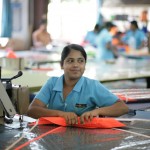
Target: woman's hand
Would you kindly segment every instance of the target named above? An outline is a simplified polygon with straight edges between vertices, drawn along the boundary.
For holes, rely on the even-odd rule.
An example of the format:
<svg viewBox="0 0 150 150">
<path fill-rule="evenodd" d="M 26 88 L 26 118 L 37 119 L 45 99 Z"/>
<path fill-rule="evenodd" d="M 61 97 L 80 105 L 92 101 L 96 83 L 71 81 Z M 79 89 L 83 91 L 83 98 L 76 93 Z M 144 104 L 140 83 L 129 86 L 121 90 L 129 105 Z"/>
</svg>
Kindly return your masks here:
<svg viewBox="0 0 150 150">
<path fill-rule="evenodd" d="M 80 117 L 80 123 L 83 124 L 86 122 L 92 121 L 93 118 L 97 116 L 98 116 L 98 109 L 97 109 L 83 113 Z"/>
<path fill-rule="evenodd" d="M 61 117 L 65 118 L 67 124 L 71 125 L 78 124 L 78 116 L 73 112 L 62 112 L 58 115 Z"/>
</svg>

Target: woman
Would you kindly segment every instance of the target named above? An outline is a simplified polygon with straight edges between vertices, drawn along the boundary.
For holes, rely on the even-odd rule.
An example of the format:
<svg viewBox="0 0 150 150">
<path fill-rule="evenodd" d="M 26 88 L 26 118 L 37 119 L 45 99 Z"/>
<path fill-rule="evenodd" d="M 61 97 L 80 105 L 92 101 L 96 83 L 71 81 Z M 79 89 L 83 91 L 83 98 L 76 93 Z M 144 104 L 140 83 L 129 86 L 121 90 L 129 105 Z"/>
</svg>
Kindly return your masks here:
<svg viewBox="0 0 150 150">
<path fill-rule="evenodd" d="M 128 45 L 131 49 L 132 50 L 139 50 L 145 47 L 147 42 L 147 38 L 145 33 L 141 30 L 139 29 L 137 21 L 133 20 L 135 21 L 131 21 L 130 24 L 130 29 L 126 32 L 122 38 L 122 41 L 123 43 Z"/>
<path fill-rule="evenodd" d="M 45 47 L 52 42 L 51 36 L 47 31 L 47 21 L 46 20 L 42 20 L 40 23 L 40 25 L 38 29 L 34 31 L 32 35 L 33 45 L 35 48 L 41 48 Z"/>
<path fill-rule="evenodd" d="M 82 76 L 84 72 L 86 63 L 87 57 L 85 50 L 80 45 L 74 44 L 65 46 L 63 50 L 61 56 L 61 67 L 64 71 L 64 74 L 60 77 L 54 77 L 50 78 L 47 82 L 41 89 L 29 107 L 27 114 L 33 118 L 48 117 L 52 116 L 65 118 L 66 122 L 71 125 L 78 123 L 78 116 L 80 116 L 80 122 L 83 123 L 86 121 L 90 121 L 93 117 L 100 116 L 110 116 L 114 117 L 122 115 L 128 112 L 128 108 L 125 103 L 119 100 L 117 96 L 114 95 L 110 92 L 98 81 L 84 77 Z"/>
<path fill-rule="evenodd" d="M 96 57 L 98 61 L 102 61 L 105 60 L 103 61 L 111 60 L 116 58 L 118 54 L 117 55 L 117 50 L 116 46 L 112 44 L 113 36 L 114 33 L 116 32 L 117 28 L 112 22 L 106 22 L 103 28 L 99 33 L 96 39 L 97 51 L 97 53 Z"/>
</svg>

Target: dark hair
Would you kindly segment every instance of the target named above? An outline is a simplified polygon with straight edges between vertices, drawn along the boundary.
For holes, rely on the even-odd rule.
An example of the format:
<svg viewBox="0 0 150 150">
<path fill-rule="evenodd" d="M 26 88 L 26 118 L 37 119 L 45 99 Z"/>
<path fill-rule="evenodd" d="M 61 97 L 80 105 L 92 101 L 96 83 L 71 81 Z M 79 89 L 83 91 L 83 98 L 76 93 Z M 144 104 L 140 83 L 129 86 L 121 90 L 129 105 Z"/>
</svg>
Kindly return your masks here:
<svg viewBox="0 0 150 150">
<path fill-rule="evenodd" d="M 96 24 L 94 27 L 95 30 L 99 30 L 99 26 L 100 28 L 99 24 Z"/>
<path fill-rule="evenodd" d="M 107 29 L 117 26 L 115 25 L 111 22 L 106 22 L 105 25 L 105 26 Z"/>
<path fill-rule="evenodd" d="M 71 50 L 75 50 L 80 51 L 83 56 L 85 60 L 85 63 L 87 59 L 87 55 L 83 47 L 77 44 L 71 44 L 69 45 L 68 45 L 64 47 L 62 52 L 61 55 L 61 59 L 60 63 L 62 67 L 63 65 L 63 63 L 65 59 L 69 54 Z"/>
<path fill-rule="evenodd" d="M 133 20 L 134 21 L 129 22 L 136 27 L 137 28 L 138 28 L 138 24 L 137 21 Z"/>
<path fill-rule="evenodd" d="M 46 19 L 42 19 L 39 24 L 40 25 L 47 24 L 47 20 Z"/>
</svg>

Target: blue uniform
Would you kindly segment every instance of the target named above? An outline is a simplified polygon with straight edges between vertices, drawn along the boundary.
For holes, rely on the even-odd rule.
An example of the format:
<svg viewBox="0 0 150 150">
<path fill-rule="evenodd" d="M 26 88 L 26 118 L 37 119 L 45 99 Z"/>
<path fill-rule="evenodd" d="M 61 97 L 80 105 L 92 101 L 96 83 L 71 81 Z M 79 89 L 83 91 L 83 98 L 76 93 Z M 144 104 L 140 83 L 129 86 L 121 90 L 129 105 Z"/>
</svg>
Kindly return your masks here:
<svg viewBox="0 0 150 150">
<path fill-rule="evenodd" d="M 64 75 L 60 76 L 62 77 L 53 77 L 48 80 L 38 93 L 35 98 L 39 99 L 41 101 L 45 104 L 46 104 L 49 109 L 59 110 L 67 112 L 74 112 L 78 115 L 80 115 L 85 112 L 95 109 L 96 107 L 100 107 L 109 106 L 115 103 L 118 99 L 118 97 L 113 94 L 108 90 L 98 81 L 84 77 L 82 76 L 76 84 L 72 91 L 69 94 L 66 98 L 65 100 L 63 97 L 63 81 Z"/>
<path fill-rule="evenodd" d="M 97 37 L 96 42 L 98 51 L 97 54 L 97 59 L 99 60 L 103 60 L 114 59 L 114 55 L 112 51 L 113 50 L 108 49 L 106 46 L 108 42 L 112 42 L 112 36 L 107 29 L 103 29 L 99 34 Z"/>
<path fill-rule="evenodd" d="M 142 42 L 147 40 L 145 33 L 141 30 L 137 29 L 136 31 L 132 31 L 132 30 L 127 31 L 125 35 L 123 36 L 122 41 L 130 46 L 135 49 L 139 49 L 141 45 Z"/>
<path fill-rule="evenodd" d="M 84 41 L 88 42 L 90 44 L 95 47 L 96 46 L 96 42 L 95 41 L 98 34 L 93 31 L 88 31 L 84 39 Z"/>
</svg>

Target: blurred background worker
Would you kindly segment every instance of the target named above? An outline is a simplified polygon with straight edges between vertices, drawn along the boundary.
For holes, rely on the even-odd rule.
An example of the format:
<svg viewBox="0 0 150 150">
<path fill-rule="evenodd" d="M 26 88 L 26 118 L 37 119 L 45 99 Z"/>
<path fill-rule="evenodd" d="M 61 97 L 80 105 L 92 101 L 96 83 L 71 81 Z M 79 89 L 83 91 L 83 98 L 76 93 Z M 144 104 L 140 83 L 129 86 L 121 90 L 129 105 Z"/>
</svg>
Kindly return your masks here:
<svg viewBox="0 0 150 150">
<path fill-rule="evenodd" d="M 96 24 L 93 30 L 92 31 L 88 31 L 84 39 L 83 44 L 84 45 L 88 44 L 94 47 L 96 47 L 96 39 L 100 30 L 100 28 L 99 24 Z"/>
<path fill-rule="evenodd" d="M 130 29 L 127 31 L 126 32 L 123 37 L 122 40 L 123 43 L 128 45 L 130 48 L 134 50 L 143 48 L 143 46 L 144 48 L 147 41 L 147 38 L 145 33 L 141 30 L 139 29 L 137 21 L 133 20 L 135 21 L 131 21 L 130 24 Z"/>
<path fill-rule="evenodd" d="M 40 25 L 38 29 L 33 32 L 32 36 L 33 44 L 34 48 L 41 48 L 45 47 L 52 42 L 51 36 L 47 31 L 47 20 L 46 19 L 42 19 L 40 23 Z"/>
<path fill-rule="evenodd" d="M 117 27 L 113 24 L 111 23 L 113 22 L 106 22 L 103 29 L 100 31 L 98 35 L 96 40 L 97 48 L 98 49 L 97 52 L 97 60 L 108 60 L 113 59 L 115 58 L 117 49 L 112 45 L 112 39 L 113 35 L 112 32 L 111 32 L 114 27 Z"/>
</svg>

